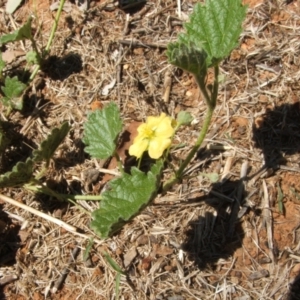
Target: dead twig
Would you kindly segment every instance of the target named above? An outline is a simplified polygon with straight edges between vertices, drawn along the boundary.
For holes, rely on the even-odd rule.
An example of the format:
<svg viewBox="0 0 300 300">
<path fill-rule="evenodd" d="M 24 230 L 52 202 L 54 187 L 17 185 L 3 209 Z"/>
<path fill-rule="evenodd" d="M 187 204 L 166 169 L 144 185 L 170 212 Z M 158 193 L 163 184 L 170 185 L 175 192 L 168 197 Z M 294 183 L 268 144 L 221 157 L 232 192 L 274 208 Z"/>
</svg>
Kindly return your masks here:
<svg viewBox="0 0 300 300">
<path fill-rule="evenodd" d="M 17 280 L 18 278 L 18 276 L 16 275 L 8 275 L 6 276 L 5 276 L 1 278 L 0 279 L 0 286 L 2 286 L 13 281 Z"/>
<path fill-rule="evenodd" d="M 170 69 L 168 69 L 165 74 L 164 81 L 164 89 L 163 100 L 165 103 L 169 103 L 170 94 L 172 82 L 172 79 L 171 74 L 172 74 Z"/>
<path fill-rule="evenodd" d="M 57 281 L 56 282 L 51 292 L 54 293 L 56 293 L 62 286 L 66 278 L 70 271 L 70 268 L 75 261 L 75 260 L 78 255 L 80 251 L 80 249 L 77 245 L 73 250 L 69 259 L 67 265 L 63 270 L 61 275 Z"/>
</svg>

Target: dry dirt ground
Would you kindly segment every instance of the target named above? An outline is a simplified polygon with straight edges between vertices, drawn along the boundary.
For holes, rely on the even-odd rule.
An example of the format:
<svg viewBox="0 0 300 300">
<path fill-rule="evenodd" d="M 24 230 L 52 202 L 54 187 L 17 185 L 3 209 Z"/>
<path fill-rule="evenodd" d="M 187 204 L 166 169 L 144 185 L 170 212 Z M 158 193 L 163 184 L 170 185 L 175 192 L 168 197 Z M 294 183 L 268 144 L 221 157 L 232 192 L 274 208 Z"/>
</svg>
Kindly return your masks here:
<svg viewBox="0 0 300 300">
<path fill-rule="evenodd" d="M 89 228 L 90 218 L 73 205 L 59 203 L 56 199 L 27 192 L 22 189 L 3 189 L 0 193 L 78 227 L 84 235 L 80 236 L 69 232 L 48 221 L 9 204 L 0 201 L 0 278 L 1 282 L 0 299 L 116 299 L 116 273 L 102 254 L 105 250 L 128 275 L 122 276 L 119 289 L 120 299 L 166 299 L 171 300 L 194 299 L 300 299 L 300 111 L 299 100 L 300 58 L 300 1 L 247 0 L 249 6 L 239 45 L 220 67 L 225 79 L 220 88 L 218 103 L 208 137 L 188 171 L 189 176 L 165 195 L 160 196 L 114 236 L 106 240 L 95 241 L 86 260 L 85 251 L 93 234 Z M 63 12 L 51 51 L 51 56 L 32 85 L 22 112 L 14 112 L 8 117 L 13 144 L 1 168 L 1 172 L 9 170 L 16 161 L 24 160 L 52 129 L 67 120 L 73 128 L 56 154 L 47 174 L 47 184 L 59 192 L 99 194 L 109 177 L 103 173 L 90 183 L 86 174 L 102 166 L 103 162 L 91 159 L 84 151 L 82 140 L 83 125 L 90 110 L 100 108 L 110 101 L 116 102 L 120 108 L 128 137 L 132 139 L 138 124 L 148 116 L 165 112 L 175 117 L 180 110 L 187 110 L 196 118 L 193 126 L 178 132 L 177 142 L 187 144 L 172 154 L 175 163 L 184 157 L 196 139 L 206 108 L 192 76 L 168 65 L 165 53 L 167 43 L 174 39 L 191 12 L 195 0 L 180 0 L 180 10 L 176 0 L 148 0 L 145 5 L 129 11 L 122 10 L 116 1 L 91 1 L 91 7 L 84 14 L 73 1 L 70 12 Z M 49 8 L 52 2 L 44 0 L 23 2 L 21 6 L 10 18 L 4 13 L 5 1 L 0 1 L 0 34 L 8 33 L 21 26 L 30 14 L 34 16 L 34 30 L 39 48 L 46 44 L 55 15 Z M 24 67 L 24 55 L 31 45 L 27 42 L 10 44 L 4 50 L 16 56 L 9 66 L 11 73 Z M 216 171 L 221 179 L 212 185 L 203 174 Z M 119 154 L 125 160 L 129 143 L 128 140 L 120 149 Z M 115 80 L 115 85 L 104 95 L 103 89 Z M 94 209 L 98 203 L 85 203 L 87 208 Z M 166 91 L 171 79 L 171 90 L 168 98 Z M 111 163 L 104 168 L 115 168 Z"/>
</svg>

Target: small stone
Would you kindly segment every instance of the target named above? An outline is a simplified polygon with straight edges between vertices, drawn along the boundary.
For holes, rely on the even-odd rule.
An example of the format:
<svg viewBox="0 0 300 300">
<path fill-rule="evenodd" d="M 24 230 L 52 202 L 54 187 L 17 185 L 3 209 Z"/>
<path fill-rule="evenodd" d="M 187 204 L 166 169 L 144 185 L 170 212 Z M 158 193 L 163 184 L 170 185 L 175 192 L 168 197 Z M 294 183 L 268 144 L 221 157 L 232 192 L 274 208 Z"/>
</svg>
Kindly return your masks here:
<svg viewBox="0 0 300 300">
<path fill-rule="evenodd" d="M 191 97 L 193 95 L 192 91 L 188 90 L 185 95 L 188 97 Z"/>
</svg>

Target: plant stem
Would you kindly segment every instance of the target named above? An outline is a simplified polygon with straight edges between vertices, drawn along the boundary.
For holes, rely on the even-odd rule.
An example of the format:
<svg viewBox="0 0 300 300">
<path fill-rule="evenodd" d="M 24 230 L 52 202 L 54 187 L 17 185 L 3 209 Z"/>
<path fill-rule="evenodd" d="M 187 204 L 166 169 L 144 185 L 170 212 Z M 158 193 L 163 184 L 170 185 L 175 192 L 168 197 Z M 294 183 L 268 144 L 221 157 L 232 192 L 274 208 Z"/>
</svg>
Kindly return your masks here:
<svg viewBox="0 0 300 300">
<path fill-rule="evenodd" d="M 43 54 L 43 59 L 46 53 L 46 55 L 48 54 L 52 43 L 54 38 L 55 33 L 57 29 L 58 23 L 65 1 L 66 0 L 61 0 L 60 3 L 60 5 L 58 9 L 50 35 L 49 39 Z M 38 64 L 34 69 L 29 79 L 31 81 L 34 79 L 39 70 L 41 66 L 41 64 Z"/>
<path fill-rule="evenodd" d="M 57 30 L 58 22 L 60 18 L 61 12 L 62 12 L 65 1 L 66 0 L 61 0 L 60 3 L 60 5 L 57 12 L 54 22 L 49 39 L 45 49 L 46 54 L 48 54 L 49 51 L 55 34 L 56 30 Z"/>
<path fill-rule="evenodd" d="M 46 167 L 45 165 L 40 172 L 35 176 L 35 178 L 37 181 L 41 179 L 44 175 L 48 169 L 47 165 Z"/>
<path fill-rule="evenodd" d="M 76 202 L 71 199 L 68 199 L 66 200 L 74 205 L 80 210 L 85 213 L 89 215 L 91 215 L 91 213 L 81 206 L 76 203 Z"/>
<path fill-rule="evenodd" d="M 185 169 L 192 159 L 200 147 L 207 133 L 212 117 L 214 109 L 209 106 L 207 111 L 206 114 L 202 129 L 201 130 L 198 138 L 194 146 L 180 166 L 176 173 L 174 177 L 173 177 L 169 180 L 163 185 L 163 191 L 166 192 L 171 186 L 179 181 L 182 177 L 183 173 Z"/>
<path fill-rule="evenodd" d="M 57 193 L 48 187 L 43 185 L 40 185 L 38 181 L 34 179 L 33 179 L 31 183 L 27 184 L 26 183 L 23 187 L 28 190 L 32 191 L 36 193 L 42 193 L 55 198 L 61 201 L 66 201 L 65 197 Z"/>
<path fill-rule="evenodd" d="M 118 167 L 120 172 L 122 173 L 120 174 L 124 174 L 124 169 L 122 163 L 122 162 L 119 155 L 115 149 L 114 154 L 115 159 L 116 157 Z"/>
<path fill-rule="evenodd" d="M 79 200 L 94 201 L 98 201 L 102 200 L 102 196 L 100 195 L 64 195 L 66 198 L 75 200 Z M 61 193 L 60 195 L 62 195 Z"/>
<path fill-rule="evenodd" d="M 204 97 L 208 107 L 202 128 L 200 132 L 197 140 L 194 146 L 191 150 L 188 155 L 185 159 L 181 164 L 178 170 L 176 171 L 174 176 L 166 182 L 163 186 L 163 192 L 166 192 L 171 186 L 179 181 L 182 177 L 186 167 L 191 161 L 203 142 L 208 131 L 209 127 L 216 104 L 217 100 L 219 84 L 219 66 L 217 63 L 214 67 L 214 81 L 213 85 L 210 96 L 206 87 L 205 79 L 207 73 L 205 73 L 205 77 L 203 74 L 195 75 L 195 78 L 200 89 Z"/>
<path fill-rule="evenodd" d="M 102 196 L 100 195 L 75 195 L 63 194 L 57 193 L 48 187 L 43 185 L 36 185 L 29 184 L 23 186 L 28 190 L 33 191 L 37 193 L 38 192 L 45 194 L 49 196 L 55 197 L 55 198 L 60 200 L 61 201 L 68 201 L 75 205 L 80 209 L 86 213 L 89 214 L 91 213 L 89 212 L 77 204 L 76 201 L 80 200 L 93 201 L 98 201 L 102 200 Z"/>
<path fill-rule="evenodd" d="M 32 46 L 37 55 L 38 63 L 38 65 L 40 65 L 42 61 L 42 58 L 39 52 L 38 48 L 34 39 L 33 37 L 31 40 Z"/>
<path fill-rule="evenodd" d="M 29 81 L 32 81 L 34 79 L 40 68 L 40 65 L 36 65 L 29 79 Z"/>
<path fill-rule="evenodd" d="M 212 107 L 215 108 L 218 94 L 219 84 L 219 66 L 217 65 L 215 66 L 214 67 L 214 83 L 212 91 L 211 102 Z"/>
<path fill-rule="evenodd" d="M 211 98 L 208 93 L 205 83 L 205 77 L 201 76 L 195 76 L 195 79 L 205 99 L 206 103 L 210 108 L 211 105 Z"/>
<path fill-rule="evenodd" d="M 205 119 L 201 130 L 197 140 L 194 146 L 186 158 L 183 162 L 180 167 L 176 173 L 176 177 L 181 178 L 182 175 L 185 169 L 200 147 L 208 131 L 208 130 L 214 110 L 209 107 L 206 113 Z"/>
</svg>

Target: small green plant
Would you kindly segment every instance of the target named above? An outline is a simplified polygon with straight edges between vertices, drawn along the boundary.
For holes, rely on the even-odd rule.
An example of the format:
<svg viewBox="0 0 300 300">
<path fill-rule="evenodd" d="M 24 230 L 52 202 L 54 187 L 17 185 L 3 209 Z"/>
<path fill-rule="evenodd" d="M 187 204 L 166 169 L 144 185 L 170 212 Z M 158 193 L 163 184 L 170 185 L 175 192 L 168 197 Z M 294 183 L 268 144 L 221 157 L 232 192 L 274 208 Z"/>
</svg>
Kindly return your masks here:
<svg viewBox="0 0 300 300">
<path fill-rule="evenodd" d="M 12 109 L 22 110 L 23 106 L 23 98 L 22 96 L 24 92 L 36 75 L 40 68 L 42 63 L 45 59 L 49 53 L 50 49 L 57 27 L 58 22 L 65 0 L 61 0 L 59 9 L 58 9 L 54 24 L 47 44 L 45 48 L 41 52 L 37 46 L 34 37 L 32 34 L 32 18 L 30 17 L 24 25 L 20 28 L 12 33 L 4 35 L 0 37 L 0 47 L 8 43 L 26 40 L 30 40 L 33 50 L 28 52 L 26 55 L 26 59 L 27 63 L 31 65 L 35 65 L 33 70 L 28 81 L 26 82 L 21 81 L 17 76 L 11 77 L 3 73 L 5 67 L 5 63 L 2 57 L 2 53 L 0 51 L 0 84 L 3 95 L 0 99 L 4 105 L 7 109 L 6 115 L 9 115 Z"/>
<path fill-rule="evenodd" d="M 66 122 L 59 128 L 54 128 L 47 138 L 47 139 L 42 142 L 39 148 L 33 151 L 31 156 L 24 162 L 19 162 L 13 167 L 11 171 L 5 173 L 0 176 L 0 188 L 9 187 L 23 187 L 29 190 L 46 194 L 63 201 L 69 200 L 70 201 L 87 199 L 94 200 L 100 200 L 101 196 L 89 196 L 75 195 L 59 194 L 49 188 L 41 181 L 48 169 L 50 161 L 59 145 L 60 145 L 67 135 L 70 129 L 70 125 Z M 40 164 L 43 167 L 39 170 Z"/>
<path fill-rule="evenodd" d="M 219 82 L 219 65 L 222 60 L 228 56 L 237 45 L 239 37 L 242 31 L 242 23 L 246 15 L 246 6 L 243 6 L 240 0 L 227 0 L 223 1 L 211 0 L 207 0 L 205 4 L 197 3 L 190 18 L 190 22 L 184 25 L 186 32 L 179 35 L 177 42 L 168 44 L 167 56 L 170 63 L 193 74 L 205 100 L 207 105 L 207 113 L 197 140 L 194 146 L 179 168 L 175 173 L 174 177 L 164 184 L 164 190 L 168 190 L 174 183 L 181 179 L 185 169 L 200 147 L 207 133 L 217 101 Z M 214 80 L 213 84 L 206 84 L 208 68 L 212 68 L 214 72 Z"/>
<path fill-rule="evenodd" d="M 6 116 L 8 116 L 13 109 L 18 110 L 23 110 L 23 95 L 40 68 L 42 63 L 46 58 L 49 53 L 52 41 L 57 28 L 57 25 L 65 0 L 61 0 L 60 4 L 50 36 L 46 48 L 41 51 L 39 51 L 32 33 L 32 20 L 31 16 L 22 27 L 13 32 L 0 37 L 0 48 L 8 43 L 27 40 L 31 41 L 32 49 L 34 49 L 26 54 L 26 63 L 35 65 L 28 81 L 24 82 L 16 76 L 11 76 L 5 72 L 6 64 L 2 57 L 2 53 L 0 50 L 0 100 L 6 109 Z M 29 158 L 25 163 L 21 162 L 16 165 L 11 172 L 3 175 L 1 181 L 0 186 L 7 186 L 11 178 L 15 179 L 10 183 L 10 186 L 21 185 L 26 182 L 31 172 L 32 162 Z M 0 119 L 0 158 L 2 161 L 2 156 L 10 142 L 9 138 L 3 129 L 3 121 Z M 18 2 L 9 1 L 12 11 L 20 4 Z M 21 179 L 26 172 L 28 176 Z M 20 181 L 16 180 L 20 173 Z M 58 137 L 57 141 L 60 143 L 61 141 Z"/>
<path fill-rule="evenodd" d="M 177 42 L 169 44 L 167 54 L 170 63 L 193 74 L 207 104 L 207 113 L 196 142 L 190 152 L 177 169 L 170 164 L 169 156 L 172 156 L 172 139 L 181 126 L 189 125 L 192 119 L 189 113 L 180 112 L 175 120 L 164 114 L 157 117 L 148 117 L 145 123 L 138 128 L 138 135 L 129 150 L 130 154 L 136 157 L 138 161 L 137 166 L 132 167 L 129 174 L 125 172 L 117 152 L 117 142 L 123 126 L 119 110 L 115 103 L 111 103 L 102 109 L 89 113 L 87 122 L 85 123 L 83 141 L 86 145 L 85 150 L 92 158 L 105 159 L 112 156 L 116 157 L 121 175 L 110 182 L 107 190 L 98 196 L 70 195 L 61 195 L 50 189 L 40 181 L 48 168 L 50 160 L 56 149 L 66 136 L 70 128 L 67 122 L 59 128 L 54 129 L 47 139 L 43 142 L 38 150 L 33 151 L 32 156 L 24 162 L 19 162 L 12 171 L 0 176 L 0 187 L 22 186 L 36 192 L 42 192 L 62 200 L 68 200 L 75 204 L 77 200 L 101 200 L 99 209 L 93 211 L 91 215 L 92 219 L 91 226 L 95 233 L 104 239 L 119 230 L 122 226 L 142 209 L 160 192 L 165 192 L 182 179 L 186 169 L 201 145 L 207 133 L 217 101 L 219 82 L 219 65 L 237 45 L 239 36 L 242 30 L 242 25 L 246 12 L 246 7 L 242 5 L 240 0 L 207 0 L 205 4 L 200 3 L 196 4 L 189 22 L 185 24 L 185 33 L 179 35 Z M 147 172 L 140 171 L 140 167 L 146 150 L 153 160 Z M 165 166 L 170 167 L 174 172 L 173 176 L 167 181 L 162 184 L 162 173 Z M 207 75 L 210 67 L 214 72 L 214 84 L 207 84 Z M 206 177 L 216 180 L 215 173 Z M 44 162 L 43 169 L 37 171 L 42 161 Z"/>
<path fill-rule="evenodd" d="M 121 176 L 110 183 L 110 189 L 103 193 L 100 208 L 92 213 L 93 220 L 91 226 L 95 232 L 104 238 L 118 230 L 124 223 L 135 215 L 157 195 L 160 188 L 163 193 L 168 190 L 184 176 L 184 171 L 193 158 L 200 147 L 207 133 L 217 101 L 219 82 L 219 64 L 237 45 L 239 36 L 242 30 L 242 23 L 246 14 L 246 7 L 242 5 L 241 0 L 207 0 L 205 4 L 197 3 L 190 18 L 190 22 L 185 24 L 185 33 L 180 34 L 177 42 L 168 44 L 167 56 L 170 63 L 193 74 L 207 104 L 207 113 L 196 143 L 177 170 L 169 164 L 168 157 L 170 153 L 172 140 L 180 126 L 189 124 L 192 120 L 191 116 L 185 112 L 178 113 L 177 120 L 173 120 L 164 114 L 159 117 L 148 117 L 146 122 L 138 128 L 138 134 L 128 152 L 138 159 L 138 166 L 140 166 L 144 151 L 148 151 L 149 156 L 156 160 L 146 175 L 134 166 L 131 170 L 131 174 L 125 174 L 123 171 Z M 106 128 L 114 129 L 110 125 L 120 127 L 119 121 L 113 124 L 106 123 L 104 118 L 96 117 L 99 112 L 90 113 L 85 129 L 85 136 L 84 141 L 87 146 L 86 151 L 92 156 L 96 157 L 89 149 L 103 147 L 102 141 L 107 139 L 97 139 L 94 145 L 88 136 L 96 136 L 87 128 L 91 126 L 101 132 Z M 161 175 L 166 162 L 174 171 L 173 177 L 161 185 Z M 209 68 L 214 69 L 214 81 L 212 85 L 206 83 Z M 208 177 L 216 181 L 215 174 L 209 174 Z M 109 109 L 118 110 L 115 105 L 111 104 Z M 111 155 L 115 155 L 115 148 L 110 151 Z M 117 133 L 111 137 L 116 141 Z"/>
</svg>

